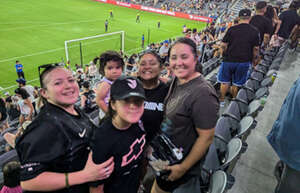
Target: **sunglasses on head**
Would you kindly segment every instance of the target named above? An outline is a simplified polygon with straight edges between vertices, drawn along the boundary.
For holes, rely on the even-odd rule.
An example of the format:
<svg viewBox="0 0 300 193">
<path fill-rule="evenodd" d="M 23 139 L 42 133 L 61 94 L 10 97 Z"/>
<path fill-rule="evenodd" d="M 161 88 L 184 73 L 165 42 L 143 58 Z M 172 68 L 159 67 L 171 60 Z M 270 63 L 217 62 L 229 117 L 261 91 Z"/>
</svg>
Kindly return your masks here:
<svg viewBox="0 0 300 193">
<path fill-rule="evenodd" d="M 64 64 L 60 63 L 53 63 L 51 64 L 45 64 L 38 67 L 38 69 L 40 84 L 41 88 L 43 88 L 42 77 L 43 74 L 51 69 L 56 68 L 54 67 L 62 66 L 63 68 Z"/>
</svg>

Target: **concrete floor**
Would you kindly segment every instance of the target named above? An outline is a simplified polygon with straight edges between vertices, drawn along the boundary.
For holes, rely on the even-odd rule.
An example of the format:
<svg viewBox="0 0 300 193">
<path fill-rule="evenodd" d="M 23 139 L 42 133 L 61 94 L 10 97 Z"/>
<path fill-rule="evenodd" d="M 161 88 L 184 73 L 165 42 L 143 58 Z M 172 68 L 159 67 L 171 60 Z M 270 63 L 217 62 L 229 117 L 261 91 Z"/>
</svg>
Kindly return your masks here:
<svg viewBox="0 0 300 193">
<path fill-rule="evenodd" d="M 276 79 L 273 85 L 270 89 L 270 94 L 267 99 L 264 109 L 259 114 L 256 119 L 258 123 L 255 129 L 251 133 L 247 139 L 248 147 L 247 151 L 244 153 L 238 161 L 232 173 L 236 180 L 234 186 L 227 193 L 274 193 L 274 190 L 277 183 L 273 173 L 275 165 L 279 159 L 267 141 L 266 137 L 278 115 L 282 104 L 290 88 L 294 82 L 300 76 L 300 53 L 298 52 L 292 53 L 287 50 Z"/>
</svg>

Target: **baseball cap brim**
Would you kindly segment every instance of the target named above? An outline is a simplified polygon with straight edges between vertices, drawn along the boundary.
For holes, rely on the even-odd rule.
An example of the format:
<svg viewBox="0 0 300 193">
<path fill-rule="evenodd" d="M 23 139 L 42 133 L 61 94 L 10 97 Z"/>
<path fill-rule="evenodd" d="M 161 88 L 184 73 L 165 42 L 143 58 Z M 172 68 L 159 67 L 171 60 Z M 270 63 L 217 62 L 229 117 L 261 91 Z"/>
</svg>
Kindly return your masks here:
<svg viewBox="0 0 300 193">
<path fill-rule="evenodd" d="M 138 97 L 143 99 L 147 99 L 144 97 L 146 96 L 140 93 L 135 92 L 131 92 L 127 94 L 122 96 L 115 96 L 114 99 L 117 100 L 123 100 L 130 97 Z"/>
</svg>

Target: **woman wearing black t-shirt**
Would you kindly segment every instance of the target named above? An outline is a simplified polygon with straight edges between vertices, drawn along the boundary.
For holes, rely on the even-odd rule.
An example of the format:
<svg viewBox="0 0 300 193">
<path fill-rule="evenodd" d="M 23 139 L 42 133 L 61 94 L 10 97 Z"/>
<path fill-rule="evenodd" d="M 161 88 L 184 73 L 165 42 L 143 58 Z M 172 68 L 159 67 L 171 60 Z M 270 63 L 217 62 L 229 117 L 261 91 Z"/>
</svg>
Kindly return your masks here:
<svg viewBox="0 0 300 193">
<path fill-rule="evenodd" d="M 114 173 L 108 179 L 91 183 L 91 193 L 136 193 L 138 189 L 142 163 L 142 157 L 146 142 L 144 128 L 140 119 L 144 111 L 144 101 L 145 97 L 144 90 L 139 80 L 133 77 L 122 76 L 115 80 L 111 87 L 110 100 L 108 110 L 108 117 L 104 118 L 99 128 L 95 130 L 95 133 L 91 142 L 91 146 L 93 153 L 93 160 L 96 163 L 100 163 L 112 156 L 114 157 L 115 165 Z"/>
<path fill-rule="evenodd" d="M 161 123 L 163 119 L 163 103 L 168 91 L 168 87 L 166 84 L 159 80 L 162 68 L 161 59 L 159 55 L 154 52 L 147 52 L 141 56 L 139 62 L 139 67 L 138 76 L 142 83 L 143 87 L 145 91 L 145 96 L 146 96 L 144 108 L 144 113 L 141 119 L 145 128 L 147 142 L 150 142 L 158 131 L 159 131 Z"/>
<path fill-rule="evenodd" d="M 79 88 L 77 83 L 71 72 L 63 67 L 50 65 L 44 70 L 40 76 L 41 82 L 41 95 L 46 101 L 39 114 L 16 141 L 16 148 L 21 164 L 21 174 L 20 178 L 22 188 L 26 193 L 37 192 L 74 193 L 89 193 L 89 188 L 87 182 L 107 178 L 113 170 L 113 157 L 101 165 L 95 165 L 92 161 L 92 157 L 89 148 L 89 139 L 93 131 L 93 125 L 87 116 L 74 106 L 79 96 Z"/>
<path fill-rule="evenodd" d="M 171 84 L 169 92 L 165 100 L 165 114 L 161 129 L 163 133 L 167 135 L 177 148 L 183 150 L 183 158 L 180 163 L 168 166 L 164 169 L 171 171 L 167 179 L 157 177 L 152 189 L 151 193 L 159 193 L 172 192 L 177 189 L 180 185 L 186 184 L 191 178 L 199 180 L 201 172 L 201 166 L 209 146 L 212 143 L 214 135 L 214 129 L 218 116 L 219 102 L 214 89 L 197 70 L 197 47 L 193 40 L 186 38 L 179 38 L 171 47 L 169 51 L 169 60 L 170 66 L 176 77 Z M 200 192 L 200 187 L 195 187 L 199 189 L 192 192 Z"/>
</svg>

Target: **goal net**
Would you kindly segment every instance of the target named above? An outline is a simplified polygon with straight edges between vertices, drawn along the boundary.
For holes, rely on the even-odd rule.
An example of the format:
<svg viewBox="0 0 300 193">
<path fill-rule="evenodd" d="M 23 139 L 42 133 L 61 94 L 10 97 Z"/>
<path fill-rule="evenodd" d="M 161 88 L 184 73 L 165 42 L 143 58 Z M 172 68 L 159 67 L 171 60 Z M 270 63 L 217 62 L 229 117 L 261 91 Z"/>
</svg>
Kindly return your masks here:
<svg viewBox="0 0 300 193">
<path fill-rule="evenodd" d="M 121 49 L 124 54 L 124 35 L 125 35 L 124 31 L 117 31 L 119 32 L 115 32 L 104 34 L 93 36 L 70 40 L 65 41 L 65 47 L 66 61 L 70 61 L 71 64 L 87 64 L 96 57 L 98 56 L 105 51 L 109 50 L 113 50 L 119 52 Z"/>
</svg>

